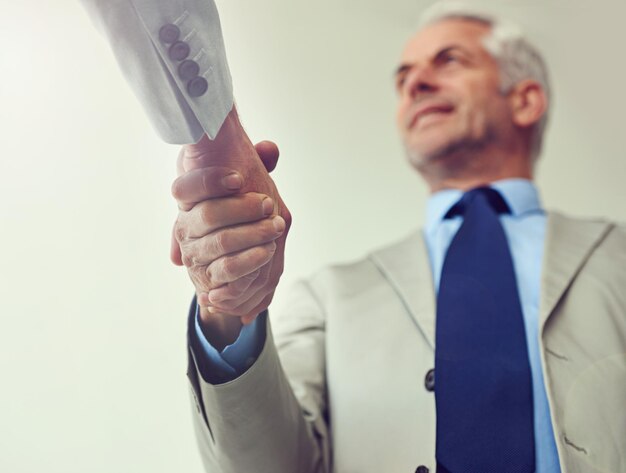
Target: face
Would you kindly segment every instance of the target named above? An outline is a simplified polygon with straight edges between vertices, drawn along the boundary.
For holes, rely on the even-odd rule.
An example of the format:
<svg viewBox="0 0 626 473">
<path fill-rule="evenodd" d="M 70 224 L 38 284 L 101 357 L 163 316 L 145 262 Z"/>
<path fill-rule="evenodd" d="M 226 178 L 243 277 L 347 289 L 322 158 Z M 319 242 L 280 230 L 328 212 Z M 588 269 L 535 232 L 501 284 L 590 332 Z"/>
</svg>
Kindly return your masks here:
<svg viewBox="0 0 626 473">
<path fill-rule="evenodd" d="M 447 166 L 459 165 L 466 150 L 476 150 L 498 140 L 511 124 L 511 114 L 506 97 L 500 91 L 499 71 L 496 61 L 485 49 L 481 41 L 490 31 L 490 27 L 474 21 L 450 19 L 430 25 L 416 34 L 408 43 L 402 54 L 400 65 L 396 74 L 396 87 L 398 95 L 397 124 L 411 163 L 421 172 L 428 166 L 443 163 Z"/>
</svg>

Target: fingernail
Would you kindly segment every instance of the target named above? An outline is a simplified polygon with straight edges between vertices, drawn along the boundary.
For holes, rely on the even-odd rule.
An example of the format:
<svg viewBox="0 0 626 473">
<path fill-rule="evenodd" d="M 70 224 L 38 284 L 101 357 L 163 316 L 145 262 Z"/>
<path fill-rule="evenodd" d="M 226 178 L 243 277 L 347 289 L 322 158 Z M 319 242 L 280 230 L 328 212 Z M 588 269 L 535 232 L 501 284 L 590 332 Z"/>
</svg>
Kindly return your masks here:
<svg viewBox="0 0 626 473">
<path fill-rule="evenodd" d="M 262 207 L 264 215 L 270 215 L 272 214 L 274 209 L 274 205 L 273 201 L 270 197 L 266 197 L 262 202 Z"/>
<path fill-rule="evenodd" d="M 225 176 L 222 180 L 224 187 L 230 190 L 238 190 L 242 185 L 242 179 L 238 172 L 234 172 Z"/>
<path fill-rule="evenodd" d="M 283 232 L 285 228 L 285 222 L 283 218 L 279 216 L 275 216 L 272 220 L 272 222 L 276 232 Z"/>
</svg>

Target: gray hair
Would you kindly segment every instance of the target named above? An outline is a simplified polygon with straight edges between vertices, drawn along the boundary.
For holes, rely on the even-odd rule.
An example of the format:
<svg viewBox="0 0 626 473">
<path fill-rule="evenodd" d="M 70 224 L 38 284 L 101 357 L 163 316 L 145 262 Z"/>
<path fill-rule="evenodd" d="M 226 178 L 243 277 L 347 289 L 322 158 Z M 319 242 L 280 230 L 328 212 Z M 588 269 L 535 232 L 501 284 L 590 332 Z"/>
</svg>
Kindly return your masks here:
<svg viewBox="0 0 626 473">
<path fill-rule="evenodd" d="M 460 19 L 482 23 L 491 28 L 490 34 L 483 38 L 483 44 L 488 52 L 492 55 L 498 64 L 500 75 L 500 91 L 506 95 L 519 81 L 530 79 L 539 83 L 545 94 L 548 103 L 546 111 L 536 126 L 531 147 L 531 154 L 534 161 L 539 156 L 542 146 L 543 136 L 548 120 L 548 113 L 551 101 L 551 93 L 547 67 L 538 49 L 528 41 L 520 27 L 512 23 L 459 2 L 447 1 L 441 1 L 436 3 L 422 13 L 418 22 L 418 29 L 448 19 Z"/>
</svg>

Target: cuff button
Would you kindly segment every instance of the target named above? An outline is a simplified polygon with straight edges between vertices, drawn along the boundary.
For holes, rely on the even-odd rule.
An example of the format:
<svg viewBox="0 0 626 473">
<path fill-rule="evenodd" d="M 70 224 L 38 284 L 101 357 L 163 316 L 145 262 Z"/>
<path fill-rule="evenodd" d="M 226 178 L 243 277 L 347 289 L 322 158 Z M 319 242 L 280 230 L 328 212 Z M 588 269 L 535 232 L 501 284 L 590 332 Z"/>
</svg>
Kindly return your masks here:
<svg viewBox="0 0 626 473">
<path fill-rule="evenodd" d="M 190 50 L 189 45 L 185 42 L 181 41 L 177 41 L 171 45 L 169 49 L 169 56 L 171 60 L 180 61 L 184 60 L 189 54 Z"/>
<path fill-rule="evenodd" d="M 199 72 L 199 66 L 196 62 L 192 60 L 187 59 L 182 61 L 178 67 L 178 72 L 180 79 L 184 80 L 188 80 L 192 79 L 197 76 L 198 76 Z"/>
<path fill-rule="evenodd" d="M 208 82 L 202 77 L 196 77 L 192 79 L 187 83 L 187 91 L 191 97 L 199 97 L 203 95 L 207 91 L 208 87 Z"/>
<path fill-rule="evenodd" d="M 159 31 L 159 39 L 163 42 L 167 44 L 171 44 L 178 40 L 180 34 L 180 30 L 176 25 L 172 24 L 163 25 Z"/>
</svg>

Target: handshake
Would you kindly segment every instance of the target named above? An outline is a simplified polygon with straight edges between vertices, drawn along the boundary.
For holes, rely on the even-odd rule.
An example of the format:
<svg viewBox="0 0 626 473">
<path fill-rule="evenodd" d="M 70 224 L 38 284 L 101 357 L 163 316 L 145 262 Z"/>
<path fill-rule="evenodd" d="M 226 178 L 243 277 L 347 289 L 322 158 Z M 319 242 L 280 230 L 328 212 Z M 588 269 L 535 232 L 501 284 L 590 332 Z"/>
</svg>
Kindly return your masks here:
<svg viewBox="0 0 626 473">
<path fill-rule="evenodd" d="M 172 186 L 172 193 L 178 204 L 179 212 L 172 234 L 171 259 L 176 265 L 185 265 L 196 290 L 197 302 L 200 307 L 200 325 L 209 342 L 219 350 L 235 341 L 243 325 L 250 323 L 269 306 L 283 270 L 285 241 L 291 222 L 291 216 L 268 173 L 275 168 L 278 158 L 278 150 L 275 144 L 265 141 L 253 146 L 240 125 L 235 108 L 232 109 L 215 140 L 211 141 L 205 136 L 197 144 L 183 146 L 177 161 L 177 177 Z"/>
</svg>

